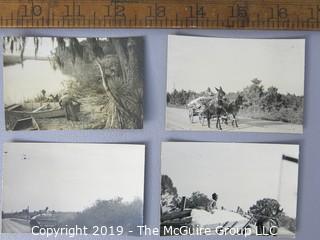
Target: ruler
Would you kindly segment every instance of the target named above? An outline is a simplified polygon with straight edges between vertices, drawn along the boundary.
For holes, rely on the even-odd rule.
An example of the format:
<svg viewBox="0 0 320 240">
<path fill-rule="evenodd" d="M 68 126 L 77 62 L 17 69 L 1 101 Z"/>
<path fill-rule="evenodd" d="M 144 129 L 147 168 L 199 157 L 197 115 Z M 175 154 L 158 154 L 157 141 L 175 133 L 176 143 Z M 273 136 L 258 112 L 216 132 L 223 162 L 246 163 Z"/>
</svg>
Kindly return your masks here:
<svg viewBox="0 0 320 240">
<path fill-rule="evenodd" d="M 3 28 L 175 28 L 198 29 L 258 29 L 281 30 L 320 30 L 320 0 L 248 0 L 244 1 L 228 0 L 0 0 L 0 27 Z"/>
</svg>

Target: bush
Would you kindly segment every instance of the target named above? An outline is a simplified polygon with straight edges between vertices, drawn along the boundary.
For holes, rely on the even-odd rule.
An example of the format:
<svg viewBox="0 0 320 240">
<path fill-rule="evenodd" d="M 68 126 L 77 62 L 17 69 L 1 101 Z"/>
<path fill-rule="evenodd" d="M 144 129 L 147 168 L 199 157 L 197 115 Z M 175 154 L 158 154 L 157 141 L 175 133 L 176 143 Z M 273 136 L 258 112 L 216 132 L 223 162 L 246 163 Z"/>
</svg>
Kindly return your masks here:
<svg viewBox="0 0 320 240">
<path fill-rule="evenodd" d="M 191 196 L 187 199 L 186 207 L 189 208 L 193 208 L 191 209 L 198 208 L 202 208 L 206 209 L 208 206 L 211 200 L 204 194 L 199 192 L 193 192 Z"/>
<path fill-rule="evenodd" d="M 115 228 L 118 226 L 122 226 L 126 232 L 129 230 L 133 230 L 137 229 L 137 226 L 142 225 L 143 221 L 143 204 L 141 200 L 137 199 L 129 203 L 127 202 L 123 202 L 121 198 L 115 198 L 117 199 L 105 200 L 97 200 L 94 205 L 77 214 L 74 218 L 61 224 L 66 225 L 70 227 L 77 225 L 81 227 L 85 226 L 92 230 L 92 226 L 105 226 L 109 227 L 113 226 Z"/>
</svg>

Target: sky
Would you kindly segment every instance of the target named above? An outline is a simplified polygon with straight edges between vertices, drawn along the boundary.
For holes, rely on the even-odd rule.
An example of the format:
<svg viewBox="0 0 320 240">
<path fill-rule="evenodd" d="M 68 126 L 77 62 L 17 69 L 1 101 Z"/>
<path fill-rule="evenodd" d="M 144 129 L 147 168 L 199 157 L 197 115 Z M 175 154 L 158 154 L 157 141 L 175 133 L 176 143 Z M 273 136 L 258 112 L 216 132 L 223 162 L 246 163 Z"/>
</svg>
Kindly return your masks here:
<svg viewBox="0 0 320 240">
<path fill-rule="evenodd" d="M 145 157 L 144 145 L 94 144 L 67 144 L 33 143 L 7 143 L 4 145 L 3 180 L 3 211 L 8 212 L 19 211 L 29 206 L 31 211 L 36 210 L 43 209 L 48 206 L 50 210 L 73 212 L 82 210 L 93 205 L 96 200 L 108 200 L 117 197 L 121 197 L 126 201 L 131 201 L 137 198 L 143 200 L 144 188 L 144 155 Z"/>
<path fill-rule="evenodd" d="M 272 198 L 278 200 L 288 216 L 296 218 L 297 191 L 298 171 L 298 164 L 282 160 L 282 155 L 285 154 L 289 156 L 298 158 L 299 154 L 299 145 L 259 144 L 195 143 L 185 143 L 162 143 L 162 151 L 161 174 L 168 175 L 172 180 L 175 187 L 177 188 L 179 196 L 190 196 L 192 192 L 200 191 L 209 197 L 215 192 L 219 195 L 218 206 L 223 206 L 229 210 L 236 210 L 239 205 L 245 212 L 258 200 L 265 198 Z"/>
<path fill-rule="evenodd" d="M 277 87 L 280 93 L 289 93 L 299 95 L 303 95 L 304 91 L 305 48 L 305 39 L 243 39 L 200 37 L 179 36 L 169 35 L 168 39 L 167 74 L 167 91 L 170 92 L 174 89 L 183 90 L 204 91 L 209 87 L 213 89 L 221 86 L 226 92 L 236 92 L 251 84 L 252 79 L 258 78 L 266 88 L 273 86 Z"/>
</svg>

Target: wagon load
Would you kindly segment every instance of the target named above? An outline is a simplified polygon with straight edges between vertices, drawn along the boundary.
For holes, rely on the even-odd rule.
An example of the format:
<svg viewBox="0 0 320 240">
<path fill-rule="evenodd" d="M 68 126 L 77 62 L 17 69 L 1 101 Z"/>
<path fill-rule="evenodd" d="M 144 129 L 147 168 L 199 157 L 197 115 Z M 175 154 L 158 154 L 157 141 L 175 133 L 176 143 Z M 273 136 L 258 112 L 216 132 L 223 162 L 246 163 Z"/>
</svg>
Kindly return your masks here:
<svg viewBox="0 0 320 240">
<path fill-rule="evenodd" d="M 198 226 L 211 229 L 211 233 L 214 234 L 221 228 L 228 229 L 244 229 L 248 223 L 249 219 L 237 213 L 225 210 L 214 210 L 212 213 L 210 212 L 199 209 L 193 209 L 191 216 L 192 218 L 192 225 L 194 226 Z"/>
<path fill-rule="evenodd" d="M 188 110 L 189 114 L 189 118 L 191 122 L 192 123 L 193 123 L 194 117 L 197 116 L 199 117 L 199 120 L 201 120 L 201 114 L 203 111 L 207 103 L 213 100 L 215 98 L 211 97 L 201 96 L 189 102 L 187 105 Z"/>
<path fill-rule="evenodd" d="M 217 234 L 220 228 L 227 229 L 239 229 L 239 231 L 247 227 L 250 219 L 243 216 L 237 213 L 225 210 L 216 210 L 209 212 L 203 209 L 185 209 L 163 214 L 161 218 L 161 225 L 162 235 L 166 234 L 165 229 L 174 228 L 180 228 L 184 227 L 191 229 L 191 231 L 196 231 L 197 228 L 203 228 L 210 229 L 210 234 Z"/>
</svg>

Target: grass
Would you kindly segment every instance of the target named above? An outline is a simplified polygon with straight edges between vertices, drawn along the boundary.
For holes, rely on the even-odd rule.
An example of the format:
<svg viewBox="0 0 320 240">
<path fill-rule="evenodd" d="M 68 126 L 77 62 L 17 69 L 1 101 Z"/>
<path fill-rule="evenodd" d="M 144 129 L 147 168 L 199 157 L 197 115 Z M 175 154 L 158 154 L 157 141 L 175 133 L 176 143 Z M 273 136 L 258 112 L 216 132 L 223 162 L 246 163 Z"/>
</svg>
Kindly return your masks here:
<svg viewBox="0 0 320 240">
<path fill-rule="evenodd" d="M 254 119 L 258 119 L 272 121 L 279 121 L 287 123 L 302 124 L 303 124 L 303 109 L 301 108 L 299 109 L 283 108 L 278 111 L 275 110 L 268 112 L 260 110 L 256 111 L 251 111 L 251 109 L 242 109 L 239 113 L 239 115 L 246 117 L 248 117 Z"/>
</svg>

